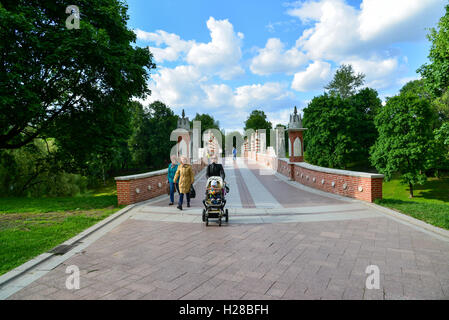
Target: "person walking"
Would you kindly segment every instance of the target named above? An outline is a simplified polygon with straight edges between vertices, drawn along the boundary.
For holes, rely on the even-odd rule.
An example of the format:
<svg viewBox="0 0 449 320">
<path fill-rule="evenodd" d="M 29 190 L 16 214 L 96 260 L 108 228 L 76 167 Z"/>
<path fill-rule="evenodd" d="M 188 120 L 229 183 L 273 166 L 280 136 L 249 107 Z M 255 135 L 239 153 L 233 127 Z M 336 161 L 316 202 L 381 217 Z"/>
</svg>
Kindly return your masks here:
<svg viewBox="0 0 449 320">
<path fill-rule="evenodd" d="M 179 187 L 178 182 L 174 180 L 174 177 L 177 171 L 179 165 L 177 159 L 176 155 L 172 155 L 171 158 L 171 163 L 168 167 L 167 180 L 168 178 L 170 197 L 170 201 L 169 205 L 173 205 L 174 203 L 174 196 L 175 190 L 179 192 Z"/>
<path fill-rule="evenodd" d="M 234 146 L 232 151 L 233 157 L 234 162 L 236 160 L 237 152 L 236 148 Z"/>
<path fill-rule="evenodd" d="M 174 181 L 179 181 L 179 190 L 180 194 L 177 208 L 182 211 L 182 207 L 184 196 L 186 194 L 187 207 L 190 207 L 190 188 L 194 181 L 194 175 L 193 170 L 186 157 L 184 155 L 181 159 L 181 165 L 179 165 L 174 177 Z"/>
<path fill-rule="evenodd" d="M 206 178 L 208 178 L 214 176 L 220 176 L 224 181 L 225 177 L 225 173 L 222 164 L 218 163 L 218 158 L 215 154 L 211 159 L 212 163 L 208 165 L 206 172 Z"/>
</svg>

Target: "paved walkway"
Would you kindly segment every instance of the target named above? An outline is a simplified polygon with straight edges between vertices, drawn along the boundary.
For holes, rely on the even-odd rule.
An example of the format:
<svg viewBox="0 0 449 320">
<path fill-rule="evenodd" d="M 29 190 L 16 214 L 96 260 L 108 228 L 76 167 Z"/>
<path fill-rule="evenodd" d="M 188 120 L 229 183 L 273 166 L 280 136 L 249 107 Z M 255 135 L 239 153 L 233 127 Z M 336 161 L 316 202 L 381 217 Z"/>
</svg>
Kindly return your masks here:
<svg viewBox="0 0 449 320">
<path fill-rule="evenodd" d="M 235 163 L 229 160 L 224 166 L 231 191 L 227 196 L 231 222 L 220 227 L 212 222 L 208 228 L 201 221 L 201 201 L 205 183 L 205 177 L 196 183 L 197 198 L 192 200 L 192 208 L 181 212 L 168 205 L 168 199 L 136 207 L 128 213 L 126 220 L 78 253 L 12 296 L 8 299 L 449 299 L 449 241 L 396 220 L 372 207 L 357 201 L 346 200 L 300 189 L 277 175 L 259 175 L 260 168 L 253 163 L 240 160 Z M 79 290 L 66 290 L 66 266 L 77 265 L 81 272 Z M 366 267 L 374 264 L 380 269 L 380 289 L 366 289 Z"/>
</svg>

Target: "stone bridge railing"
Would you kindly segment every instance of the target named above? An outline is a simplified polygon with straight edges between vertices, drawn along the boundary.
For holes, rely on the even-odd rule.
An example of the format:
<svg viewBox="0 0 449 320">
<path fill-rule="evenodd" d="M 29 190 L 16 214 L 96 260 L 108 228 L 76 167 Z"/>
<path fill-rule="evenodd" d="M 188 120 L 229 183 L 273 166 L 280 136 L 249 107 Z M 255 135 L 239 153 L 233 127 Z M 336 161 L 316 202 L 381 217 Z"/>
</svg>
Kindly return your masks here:
<svg viewBox="0 0 449 320">
<path fill-rule="evenodd" d="M 167 194 L 167 175 L 168 169 L 162 169 L 164 170 L 155 171 L 141 174 L 117 177 L 115 178 L 117 187 L 117 196 L 119 205 L 128 205 L 148 200 L 162 195 Z M 204 162 L 200 162 L 192 165 L 193 170 L 196 176 L 205 166 Z"/>
<path fill-rule="evenodd" d="M 327 192 L 361 200 L 373 203 L 375 199 L 382 199 L 382 185 L 384 176 L 381 174 L 377 174 L 351 171 L 326 168 L 312 165 L 305 162 L 292 162 L 285 158 L 277 158 L 267 154 L 248 152 L 248 158 L 256 161 L 261 164 L 274 170 L 287 177 L 291 180 L 312 188 Z"/>
</svg>

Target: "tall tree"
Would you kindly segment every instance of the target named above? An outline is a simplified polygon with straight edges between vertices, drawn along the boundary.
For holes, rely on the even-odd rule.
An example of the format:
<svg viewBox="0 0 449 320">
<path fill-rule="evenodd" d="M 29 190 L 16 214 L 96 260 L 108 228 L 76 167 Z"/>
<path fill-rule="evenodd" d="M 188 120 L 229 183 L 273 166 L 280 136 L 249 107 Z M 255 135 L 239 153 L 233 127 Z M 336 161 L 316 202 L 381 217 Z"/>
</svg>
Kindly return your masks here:
<svg viewBox="0 0 449 320">
<path fill-rule="evenodd" d="M 372 89 L 366 88 L 355 95 L 345 100 L 339 95 L 332 96 L 327 94 L 314 98 L 304 110 L 304 126 L 309 129 L 304 133 L 305 147 L 308 161 L 314 164 L 327 167 L 340 168 L 347 168 L 351 166 L 366 167 L 370 165 L 368 160 L 369 154 L 369 148 L 375 143 L 377 136 L 377 131 L 374 124 L 374 118 L 381 106 L 381 102 L 376 91 Z"/>
<path fill-rule="evenodd" d="M 270 129 L 272 129 L 272 124 L 267 119 L 267 117 L 263 110 L 253 110 L 245 122 L 245 125 L 244 130 L 251 129 L 255 130 L 264 129 L 266 130 L 266 145 L 269 146 L 270 144 Z"/>
<path fill-rule="evenodd" d="M 59 125 L 59 120 L 64 122 L 71 118 L 88 123 L 90 127 L 103 128 L 114 125 L 103 113 L 121 113 L 132 97 L 143 97 L 148 94 L 147 83 L 149 71 L 156 66 L 152 63 L 152 57 L 148 50 L 133 46 L 137 36 L 127 26 L 127 6 L 120 0 L 85 0 L 76 2 L 80 12 L 80 29 L 70 29 L 66 28 L 66 7 L 72 3 L 68 1 L 40 0 L 42 1 L 27 0 L 19 1 L 7 0 L 0 3 L 0 148 L 9 149 L 19 148 L 39 137 L 47 135 L 49 128 Z M 78 127 L 70 126 L 65 133 L 75 140 Z M 88 146 L 95 146 L 101 134 L 92 137 Z"/>
<path fill-rule="evenodd" d="M 418 69 L 418 71 L 422 76 L 431 93 L 437 97 L 442 96 L 444 92 L 448 90 L 449 86 L 449 9 L 449 5 L 447 5 L 445 14 L 439 21 L 437 28 L 431 28 L 427 37 L 431 43 L 431 49 L 428 57 L 430 62 L 431 63 L 425 64 Z"/>
<path fill-rule="evenodd" d="M 386 181 L 390 180 L 395 172 L 400 172 L 402 182 L 408 184 L 410 193 L 410 197 L 414 197 L 413 188 L 415 184 L 420 184 L 426 182 L 426 176 L 424 172 L 431 148 L 431 144 L 433 137 L 432 129 L 429 124 L 432 120 L 433 114 L 429 101 L 412 92 L 405 92 L 388 100 L 385 107 L 382 108 L 374 120 L 380 136 L 371 150 L 371 161 L 378 171 L 384 174 Z"/>
<path fill-rule="evenodd" d="M 201 121 L 201 135 L 205 130 L 210 129 L 215 129 L 220 130 L 219 123 L 219 121 L 215 120 L 213 117 L 208 114 L 200 114 L 196 113 L 196 115 L 193 121 Z"/>
<path fill-rule="evenodd" d="M 334 168 L 345 168 L 351 161 L 355 154 L 359 151 L 356 145 L 356 139 L 348 130 L 355 121 L 356 110 L 350 106 L 349 99 L 344 99 L 340 96 L 330 96 L 326 94 L 314 98 L 304 110 L 304 117 L 303 121 L 304 127 L 309 128 L 304 134 L 305 145 L 307 152 L 307 158 L 309 162 L 316 165 Z"/>
<path fill-rule="evenodd" d="M 336 72 L 333 79 L 325 88 L 330 95 L 339 95 L 343 98 L 347 98 L 355 94 L 356 94 L 358 88 L 364 84 L 365 74 L 361 73 L 356 74 L 353 69 L 352 65 L 347 65 L 343 64 Z"/>
<path fill-rule="evenodd" d="M 167 165 L 170 161 L 169 157 L 171 148 L 176 142 L 170 141 L 170 135 L 172 131 L 176 129 L 177 125 L 178 116 L 174 115 L 173 111 L 163 103 L 159 101 L 155 101 L 145 110 L 141 108 L 136 103 L 135 108 L 135 113 L 133 123 L 137 126 L 129 142 L 135 166 L 142 168 L 148 168 L 159 169 Z"/>
</svg>

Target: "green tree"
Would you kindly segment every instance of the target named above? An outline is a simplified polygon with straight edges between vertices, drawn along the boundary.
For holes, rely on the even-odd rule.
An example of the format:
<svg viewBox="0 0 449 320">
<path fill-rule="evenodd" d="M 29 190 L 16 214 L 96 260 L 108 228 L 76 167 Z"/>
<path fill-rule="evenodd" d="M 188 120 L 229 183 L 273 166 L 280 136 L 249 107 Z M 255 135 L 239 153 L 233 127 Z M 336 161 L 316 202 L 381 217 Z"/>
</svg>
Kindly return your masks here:
<svg viewBox="0 0 449 320">
<path fill-rule="evenodd" d="M 438 114 L 438 119 L 440 122 L 449 121 L 449 87 L 442 95 L 442 96 L 435 99 L 432 103 L 436 113 Z"/>
<path fill-rule="evenodd" d="M 343 64 L 336 72 L 333 79 L 325 88 L 330 95 L 339 95 L 343 98 L 348 98 L 356 93 L 358 88 L 364 84 L 365 74 L 361 73 L 356 74 L 353 69 L 352 65 L 347 65 Z"/>
<path fill-rule="evenodd" d="M 429 101 L 412 92 L 405 92 L 388 100 L 385 107 L 382 108 L 374 120 L 380 136 L 371 150 L 371 161 L 378 171 L 384 174 L 386 181 L 390 180 L 395 172 L 400 173 L 402 182 L 408 184 L 410 192 L 410 197 L 413 197 L 413 188 L 415 184 L 423 184 L 426 180 L 425 169 L 430 153 L 433 134 L 430 125 L 433 115 Z"/>
<path fill-rule="evenodd" d="M 203 141 L 202 137 L 204 132 L 209 129 L 216 129 L 220 131 L 219 122 L 220 121 L 215 120 L 213 117 L 208 114 L 200 114 L 196 113 L 195 117 L 191 122 L 191 126 L 193 129 L 193 121 L 201 121 L 201 146 L 203 146 Z M 224 136 L 222 133 L 222 148 L 223 150 L 224 142 Z"/>
<path fill-rule="evenodd" d="M 135 125 L 135 129 L 129 141 L 132 156 L 135 166 L 142 168 L 148 168 L 159 169 L 167 165 L 170 161 L 169 157 L 171 148 L 176 142 L 170 141 L 170 135 L 172 131 L 176 129 L 177 125 L 178 116 L 174 115 L 173 111 L 163 103 L 159 101 L 154 101 L 146 110 L 140 105 L 136 103 L 134 105 L 135 110 L 132 123 Z"/>
<path fill-rule="evenodd" d="M 344 100 L 340 95 L 331 96 L 327 94 L 314 98 L 304 110 L 304 127 L 309 128 L 304 134 L 305 148 L 307 155 L 307 161 L 317 165 L 335 168 L 346 168 L 356 166 L 366 168 L 370 164 L 368 160 L 370 147 L 374 144 L 377 138 L 377 131 L 374 124 L 374 118 L 378 111 L 382 105 L 376 90 L 365 88 L 358 93 Z"/>
<path fill-rule="evenodd" d="M 149 71 L 156 66 L 152 63 L 152 57 L 147 49 L 134 46 L 136 36 L 132 30 L 127 28 L 127 6 L 120 0 L 83 0 L 76 3 L 79 8 L 81 17 L 79 29 L 69 29 L 64 25 L 68 16 L 65 11 L 70 2 L 49 0 L 35 1 L 30 0 L 16 1 L 1 1 L 0 8 L 0 84 L 0 149 L 13 149 L 22 147 L 36 138 L 50 136 L 52 127 L 59 126 L 61 122 L 73 121 L 89 123 L 83 127 L 69 126 L 65 129 L 66 136 L 73 135 L 73 140 L 77 139 L 77 132 L 87 127 L 102 129 L 109 127 L 113 132 L 116 124 L 102 113 L 123 113 L 132 97 L 143 97 L 148 94 L 147 83 Z M 85 148 L 92 146 L 92 152 L 102 135 L 100 131 L 98 135 L 92 135 Z M 79 144 L 87 142 L 83 140 Z"/>
<path fill-rule="evenodd" d="M 86 191 L 87 183 L 87 179 L 78 174 L 73 174 L 66 172 L 64 164 L 58 159 L 54 139 L 35 139 L 30 143 L 23 147 L 18 149 L 8 150 L 0 150 L 0 194 L 3 196 L 31 196 L 35 197 L 48 196 L 74 196 Z"/>
<path fill-rule="evenodd" d="M 270 144 L 270 129 L 272 129 L 272 124 L 267 119 L 267 117 L 264 111 L 258 110 L 253 110 L 245 122 L 245 125 L 244 130 L 252 129 L 254 130 L 265 129 L 266 131 L 266 145 L 269 146 Z"/>
<path fill-rule="evenodd" d="M 447 171 L 449 167 L 449 120 L 448 122 L 444 122 L 440 128 L 434 130 L 434 140 L 432 143 L 430 150 L 431 154 L 428 161 L 428 168 L 435 170 L 436 176 L 440 176 L 440 171 Z"/>
<path fill-rule="evenodd" d="M 445 91 L 447 91 L 449 87 L 449 5 L 447 5 L 445 14 L 439 21 L 437 28 L 431 28 L 427 37 L 431 44 L 430 52 L 428 57 L 430 62 L 431 63 L 425 64 L 418 69 L 418 71 L 422 76 L 431 93 L 437 97 L 441 97 Z"/>
<path fill-rule="evenodd" d="M 208 114 L 200 114 L 196 113 L 196 115 L 193 121 L 201 121 L 201 134 L 203 134 L 205 130 L 210 129 L 215 129 L 220 130 L 219 121 L 215 120 L 213 117 Z"/>
<path fill-rule="evenodd" d="M 303 124 L 308 130 L 304 132 L 305 147 L 307 151 L 307 158 L 310 163 L 321 166 L 335 168 L 346 168 L 347 165 L 358 151 L 355 138 L 350 134 L 349 130 L 356 114 L 355 109 L 351 107 L 349 100 L 343 99 L 340 95 L 332 96 L 326 94 L 314 98 L 304 110 Z"/>
</svg>

